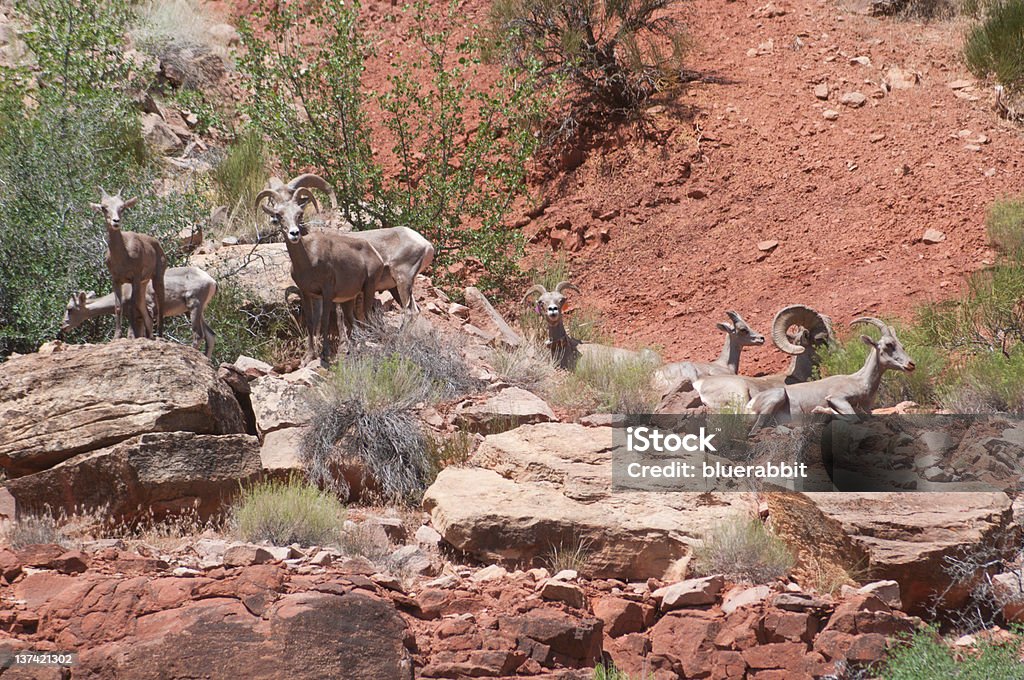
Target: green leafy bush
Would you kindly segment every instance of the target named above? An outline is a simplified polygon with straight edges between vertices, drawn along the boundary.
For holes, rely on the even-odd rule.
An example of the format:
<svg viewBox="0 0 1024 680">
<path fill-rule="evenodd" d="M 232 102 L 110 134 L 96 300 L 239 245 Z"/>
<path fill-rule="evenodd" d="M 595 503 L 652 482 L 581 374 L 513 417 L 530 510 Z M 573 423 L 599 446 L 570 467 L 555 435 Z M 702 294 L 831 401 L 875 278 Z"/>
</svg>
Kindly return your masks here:
<svg viewBox="0 0 1024 680">
<path fill-rule="evenodd" d="M 434 32 L 426 5 L 417 5 L 410 43 L 416 57 L 395 62 L 386 89 L 370 101 L 360 79 L 371 49 L 362 32 L 357 4 L 328 0 L 296 13 L 295 6 L 274 4 L 257 10 L 241 31 L 247 52 L 240 63 L 251 92 L 249 112 L 290 174 L 314 168 L 335 188 L 344 217 L 359 229 L 388 224 L 405 224 L 424 234 L 436 247 L 435 270 L 443 279 L 450 264 L 473 257 L 481 263 L 484 279 L 479 285 L 492 290 L 517 273 L 516 261 L 523 247 L 521 235 L 504 223 L 513 199 L 525 192 L 526 164 L 538 142 L 530 127 L 544 109 L 545 101 L 536 96 L 529 73 L 504 71 L 495 82 L 482 76 L 474 39 L 456 40 L 453 33 L 465 20 L 451 8 L 445 24 L 454 28 Z M 389 149 L 399 169 L 388 181 L 371 149 Z M 386 134 L 374 139 L 367 117 L 371 103 L 378 108 Z M 298 38 L 312 30 L 320 37 L 314 42 Z M 475 123 L 471 126 L 466 117 L 472 112 Z"/>
<path fill-rule="evenodd" d="M 285 546 L 295 543 L 306 546 L 335 543 L 339 540 L 344 518 L 344 508 L 337 498 L 293 476 L 286 481 L 274 480 L 259 482 L 244 488 L 232 508 L 232 523 L 241 538 L 248 541 L 267 541 L 274 545 Z"/>
<path fill-rule="evenodd" d="M 977 653 L 965 653 L 954 651 L 949 645 L 945 644 L 934 629 L 926 629 L 915 634 L 904 644 L 893 646 L 881 668 L 877 670 L 877 676 L 883 680 L 919 680 L 925 678 L 941 678 L 953 680 L 1018 680 L 1024 676 L 1024 666 L 1019 657 L 1019 651 L 1024 639 L 1018 630 L 1014 634 L 1012 640 L 1003 643 L 983 642 L 979 645 Z"/>
<path fill-rule="evenodd" d="M 698 573 L 707 575 L 718 574 L 748 580 L 757 584 L 767 583 L 787 575 L 795 565 L 794 555 L 785 542 L 773 534 L 757 519 L 734 519 L 717 526 L 704 537 L 704 543 L 694 551 L 694 566 Z"/>
<path fill-rule="evenodd" d="M 1011 91 L 1021 91 L 1024 87 L 1024 15 L 1024 0 L 995 0 L 985 5 L 984 16 L 979 23 L 969 30 L 964 45 L 964 57 L 972 73 L 981 78 L 991 77 Z"/>
</svg>

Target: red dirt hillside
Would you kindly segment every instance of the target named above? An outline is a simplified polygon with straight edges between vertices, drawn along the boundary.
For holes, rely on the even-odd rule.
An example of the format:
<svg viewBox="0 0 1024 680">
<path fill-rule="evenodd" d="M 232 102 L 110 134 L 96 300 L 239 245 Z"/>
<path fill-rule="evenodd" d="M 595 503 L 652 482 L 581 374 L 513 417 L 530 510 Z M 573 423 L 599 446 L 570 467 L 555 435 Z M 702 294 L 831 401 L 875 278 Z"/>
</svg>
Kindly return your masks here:
<svg viewBox="0 0 1024 680">
<path fill-rule="evenodd" d="M 992 89 L 983 84 L 954 88 L 970 77 L 959 56 L 963 21 L 918 23 L 864 16 L 862 7 L 810 0 L 745 1 L 695 0 L 678 6 L 695 43 L 688 67 L 706 76 L 670 98 L 652 102 L 644 116 L 645 137 L 633 123 L 597 133 L 578 166 L 534 186 L 534 193 L 550 200 L 550 208 L 523 228 L 532 241 L 530 262 L 554 248 L 567 248 L 574 279 L 619 345 L 662 347 L 667 359 L 714 357 L 722 341 L 714 326 L 727 308 L 739 311 L 756 329 L 766 332 L 776 309 L 798 301 L 818 308 L 842 325 L 861 314 L 909 318 L 918 303 L 956 295 L 967 275 L 992 259 L 984 235 L 984 210 L 994 198 L 1021 191 L 1024 131 L 1000 120 L 991 109 Z M 366 77 L 369 87 L 382 88 L 390 50 L 403 50 L 410 18 L 389 3 L 370 0 L 362 6 L 372 28 L 385 31 Z M 745 372 L 774 369 L 786 361 L 774 346 L 744 352 Z M 471 0 L 461 9 L 471 22 L 485 23 L 488 3 Z M 929 246 L 920 239 L 928 227 L 945 233 L 945 241 Z M 840 98 L 855 91 L 867 99 L 860 108 L 842 104 Z M 827 102 L 816 97 L 815 85 L 828 84 Z M 757 245 L 774 240 L 779 244 L 765 253 Z M 839 113 L 833 122 L 822 115 L 829 109 Z M 907 87 L 898 87 L 895 66 Z M 883 80 L 897 86 L 886 93 Z"/>
</svg>

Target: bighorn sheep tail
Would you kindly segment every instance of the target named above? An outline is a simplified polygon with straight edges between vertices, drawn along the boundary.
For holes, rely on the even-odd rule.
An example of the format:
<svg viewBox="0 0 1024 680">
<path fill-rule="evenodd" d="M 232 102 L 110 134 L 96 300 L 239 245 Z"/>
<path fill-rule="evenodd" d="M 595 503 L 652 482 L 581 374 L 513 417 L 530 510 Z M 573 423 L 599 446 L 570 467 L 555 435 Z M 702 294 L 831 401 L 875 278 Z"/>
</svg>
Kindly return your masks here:
<svg viewBox="0 0 1024 680">
<path fill-rule="evenodd" d="M 775 316 L 772 326 L 772 338 L 777 347 L 784 352 L 795 355 L 804 353 L 805 348 L 790 342 L 787 333 L 788 328 L 795 325 L 806 328 L 810 333 L 812 338 L 823 332 L 828 333 L 831 338 L 829 324 L 822 315 L 812 308 L 802 305 L 791 305 L 780 310 Z"/>
<path fill-rule="evenodd" d="M 284 202 L 281 196 L 277 191 L 271 190 L 262 190 L 256 197 L 254 201 L 255 205 L 261 207 L 268 214 L 275 214 L 264 203 L 264 199 L 269 198 L 276 202 Z"/>
<path fill-rule="evenodd" d="M 530 296 L 535 293 L 539 295 L 543 295 L 547 293 L 546 289 L 543 285 L 539 284 L 534 284 L 525 294 L 522 300 L 522 304 L 528 304 L 530 301 Z"/>
<path fill-rule="evenodd" d="M 571 290 L 581 294 L 581 290 L 569 281 L 561 281 L 555 287 L 554 292 L 561 293 L 565 290 Z"/>
<path fill-rule="evenodd" d="M 328 194 L 331 201 L 332 210 L 337 210 L 337 199 L 335 191 L 324 179 L 317 175 L 310 173 L 305 173 L 292 179 L 287 185 L 290 191 L 295 192 L 299 189 L 304 187 L 312 189 L 318 189 Z"/>
</svg>

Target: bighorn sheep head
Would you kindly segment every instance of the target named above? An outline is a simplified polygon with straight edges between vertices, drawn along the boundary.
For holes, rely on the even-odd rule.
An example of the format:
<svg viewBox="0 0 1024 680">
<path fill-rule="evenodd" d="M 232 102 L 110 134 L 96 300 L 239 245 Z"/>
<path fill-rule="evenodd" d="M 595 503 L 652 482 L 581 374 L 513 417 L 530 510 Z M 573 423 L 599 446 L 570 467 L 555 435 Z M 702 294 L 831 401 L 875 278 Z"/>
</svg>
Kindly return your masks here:
<svg viewBox="0 0 1024 680">
<path fill-rule="evenodd" d="M 877 341 L 873 340 L 870 336 L 862 335 L 861 340 L 870 347 L 876 350 L 881 368 L 910 372 L 914 371 L 916 367 L 915 363 L 906 351 L 896 336 L 894 329 L 875 317 L 859 317 L 851 322 L 851 326 L 862 324 L 872 325 L 881 331 L 881 338 Z"/>
<path fill-rule="evenodd" d="M 834 338 L 831 321 L 828 317 L 821 314 L 809 307 L 801 305 L 791 305 L 777 312 L 773 321 L 772 330 L 772 339 L 782 352 L 797 355 L 802 354 L 809 348 L 826 344 Z M 799 328 L 794 333 L 790 333 L 789 329 L 794 326 Z"/>
<path fill-rule="evenodd" d="M 61 333 L 77 327 L 88 320 L 87 302 L 91 299 L 95 298 L 95 293 L 91 291 L 87 292 L 83 291 L 79 291 L 77 295 L 72 295 L 66 307 L 66 312 L 60 328 Z"/>
<path fill-rule="evenodd" d="M 764 344 L 765 340 L 764 336 L 750 328 L 743 318 L 736 312 L 732 310 L 727 310 L 726 314 L 732 322 L 732 325 L 726 323 L 720 322 L 716 324 L 717 328 L 730 335 L 737 341 L 740 346 L 759 346 Z"/>
<path fill-rule="evenodd" d="M 560 281 L 552 291 L 548 291 L 543 285 L 537 284 L 530 288 L 524 296 L 523 303 L 527 304 L 534 293 L 539 294 L 535 304 L 535 309 L 537 313 L 545 318 L 548 324 L 553 326 L 562 322 L 562 312 L 567 300 L 562 291 L 569 290 L 581 292 L 575 285 L 567 281 Z"/>
<path fill-rule="evenodd" d="M 264 190 L 257 195 L 255 202 L 270 218 L 272 224 L 279 229 L 289 242 L 296 244 L 307 231 L 304 224 L 304 210 L 306 205 L 310 203 L 319 211 L 319 206 L 310 189 L 306 187 L 301 187 L 287 197 L 274 190 Z"/>
<path fill-rule="evenodd" d="M 122 199 L 120 189 L 115 196 L 108 195 L 104 189 L 100 186 L 101 199 L 99 203 L 90 203 L 90 207 L 99 212 L 104 216 L 108 228 L 115 230 L 120 230 L 121 213 L 126 210 L 134 206 L 138 202 L 138 197 L 134 197 L 126 200 Z"/>
</svg>

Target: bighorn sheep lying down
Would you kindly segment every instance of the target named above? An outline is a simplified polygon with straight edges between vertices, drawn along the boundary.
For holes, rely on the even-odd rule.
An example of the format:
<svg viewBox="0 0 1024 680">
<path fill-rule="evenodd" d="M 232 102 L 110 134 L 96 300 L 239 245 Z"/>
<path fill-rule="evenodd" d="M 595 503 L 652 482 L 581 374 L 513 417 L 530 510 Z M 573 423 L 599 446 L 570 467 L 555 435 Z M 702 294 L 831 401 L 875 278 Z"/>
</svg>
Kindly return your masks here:
<svg viewBox="0 0 1024 680">
<path fill-rule="evenodd" d="M 158 240 L 152 236 L 120 230 L 121 213 L 137 204 L 137 197 L 123 200 L 120 194 L 109 196 L 101 186 L 101 203 L 90 203 L 91 207 L 105 216 L 108 248 L 106 255 L 106 263 L 111 275 L 115 301 L 116 328 L 114 337 L 119 339 L 123 305 L 122 284 L 131 284 L 132 288 L 129 310 L 129 318 L 135 337 L 153 338 L 154 319 L 150 317 L 147 307 L 145 292 L 152 281 L 153 299 L 157 335 L 163 335 L 164 278 L 167 262 L 164 252 Z"/>
<path fill-rule="evenodd" d="M 653 386 L 662 393 L 672 390 L 686 382 L 691 384 L 701 377 L 711 375 L 735 375 L 738 371 L 742 349 L 746 346 L 759 346 L 764 344 L 765 340 L 764 336 L 750 328 L 743 318 L 735 311 L 730 310 L 725 312 L 733 324 L 720 322 L 716 324 L 717 328 L 725 333 L 724 345 L 718 358 L 711 362 L 678 362 L 666 364 L 655 371 L 653 378 Z"/>
<path fill-rule="evenodd" d="M 413 294 L 414 278 L 431 264 L 435 253 L 433 245 L 419 233 L 411 228 L 401 226 L 380 229 L 346 232 L 347 236 L 367 241 L 375 248 L 384 261 L 385 269 L 377 285 L 377 291 L 389 290 L 406 314 L 419 313 Z M 277 193 L 285 199 L 291 199 L 300 188 L 318 189 L 330 195 L 333 209 L 338 207 L 334 191 L 325 180 L 315 174 L 302 174 L 285 184 L 275 177 L 269 181 L 272 190 L 276 186 Z M 318 211 L 319 207 L 310 193 L 303 192 L 301 202 L 304 207 L 311 200 Z"/>
<path fill-rule="evenodd" d="M 747 406 L 747 412 L 759 415 L 758 425 L 768 417 L 785 418 L 799 414 L 823 413 L 844 414 L 869 413 L 884 372 L 888 370 L 911 372 L 915 369 L 915 363 L 902 346 L 891 327 L 875 317 L 861 317 L 854 320 L 850 325 L 865 324 L 873 325 L 882 332 L 878 342 L 866 335 L 861 336 L 862 341 L 871 348 L 863 366 L 855 374 L 831 376 L 816 381 L 783 386 L 765 390 L 753 397 Z"/>
<path fill-rule="evenodd" d="M 731 406 L 744 406 L 755 395 L 764 390 L 789 384 L 801 383 L 810 379 L 818 358 L 817 353 L 818 348 L 830 342 L 833 336 L 830 319 L 811 308 L 801 305 L 793 305 L 780 310 L 774 317 L 771 334 L 773 341 L 780 350 L 793 356 L 788 370 L 782 373 L 756 377 L 733 375 L 709 375 L 694 382 L 694 388 L 698 393 L 703 404 L 712 409 L 722 409 Z M 793 333 L 789 332 L 791 327 L 797 328 Z"/>
<path fill-rule="evenodd" d="M 271 190 L 263 190 L 256 198 L 256 203 L 270 218 L 272 223 L 282 231 L 291 263 L 291 276 L 301 293 L 308 334 L 307 361 L 315 356 L 314 340 L 315 328 L 319 324 L 322 347 L 321 360 L 325 365 L 329 360 L 330 346 L 328 334 L 331 313 L 317 313 L 314 318 L 314 300 L 343 304 L 350 338 L 353 314 L 364 321 L 371 309 L 378 283 L 384 269 L 383 260 L 371 244 L 342 234 L 323 232 L 308 233 L 303 227 L 304 206 L 313 198 L 308 187 L 301 187 L 288 199 Z M 356 304 L 362 295 L 362 305 Z M 341 331 L 339 318 L 339 336 Z"/>
<path fill-rule="evenodd" d="M 532 295 L 539 294 L 534 307 L 536 312 L 546 319 L 548 330 L 547 344 L 558 367 L 567 370 L 573 370 L 583 356 L 590 360 L 618 362 L 632 360 L 645 360 L 660 363 L 658 356 L 650 350 L 635 351 L 594 343 L 585 343 L 570 337 L 564 326 L 563 309 L 566 303 L 563 291 L 568 290 L 580 292 L 576 286 L 567 281 L 560 281 L 553 291 L 548 291 L 540 284 L 535 285 L 527 291 L 523 299 L 523 304 L 528 304 Z"/>
<path fill-rule="evenodd" d="M 208 274 L 198 267 L 177 267 L 168 269 L 165 273 L 164 317 L 173 317 L 188 314 L 191 324 L 194 348 L 198 349 L 201 340 L 205 341 L 205 353 L 207 357 L 212 357 L 216 334 L 205 321 L 204 314 L 207 306 L 217 290 L 217 282 Z M 69 300 L 61 328 L 62 332 L 74 329 L 86 321 L 101 316 L 115 314 L 115 297 L 113 293 L 97 298 L 94 293 L 80 292 Z M 153 305 L 153 289 L 151 284 L 147 289 L 147 308 Z M 122 297 L 131 295 L 130 285 L 126 284 L 122 292 Z M 114 332 L 119 334 L 120 327 Z"/>
</svg>

